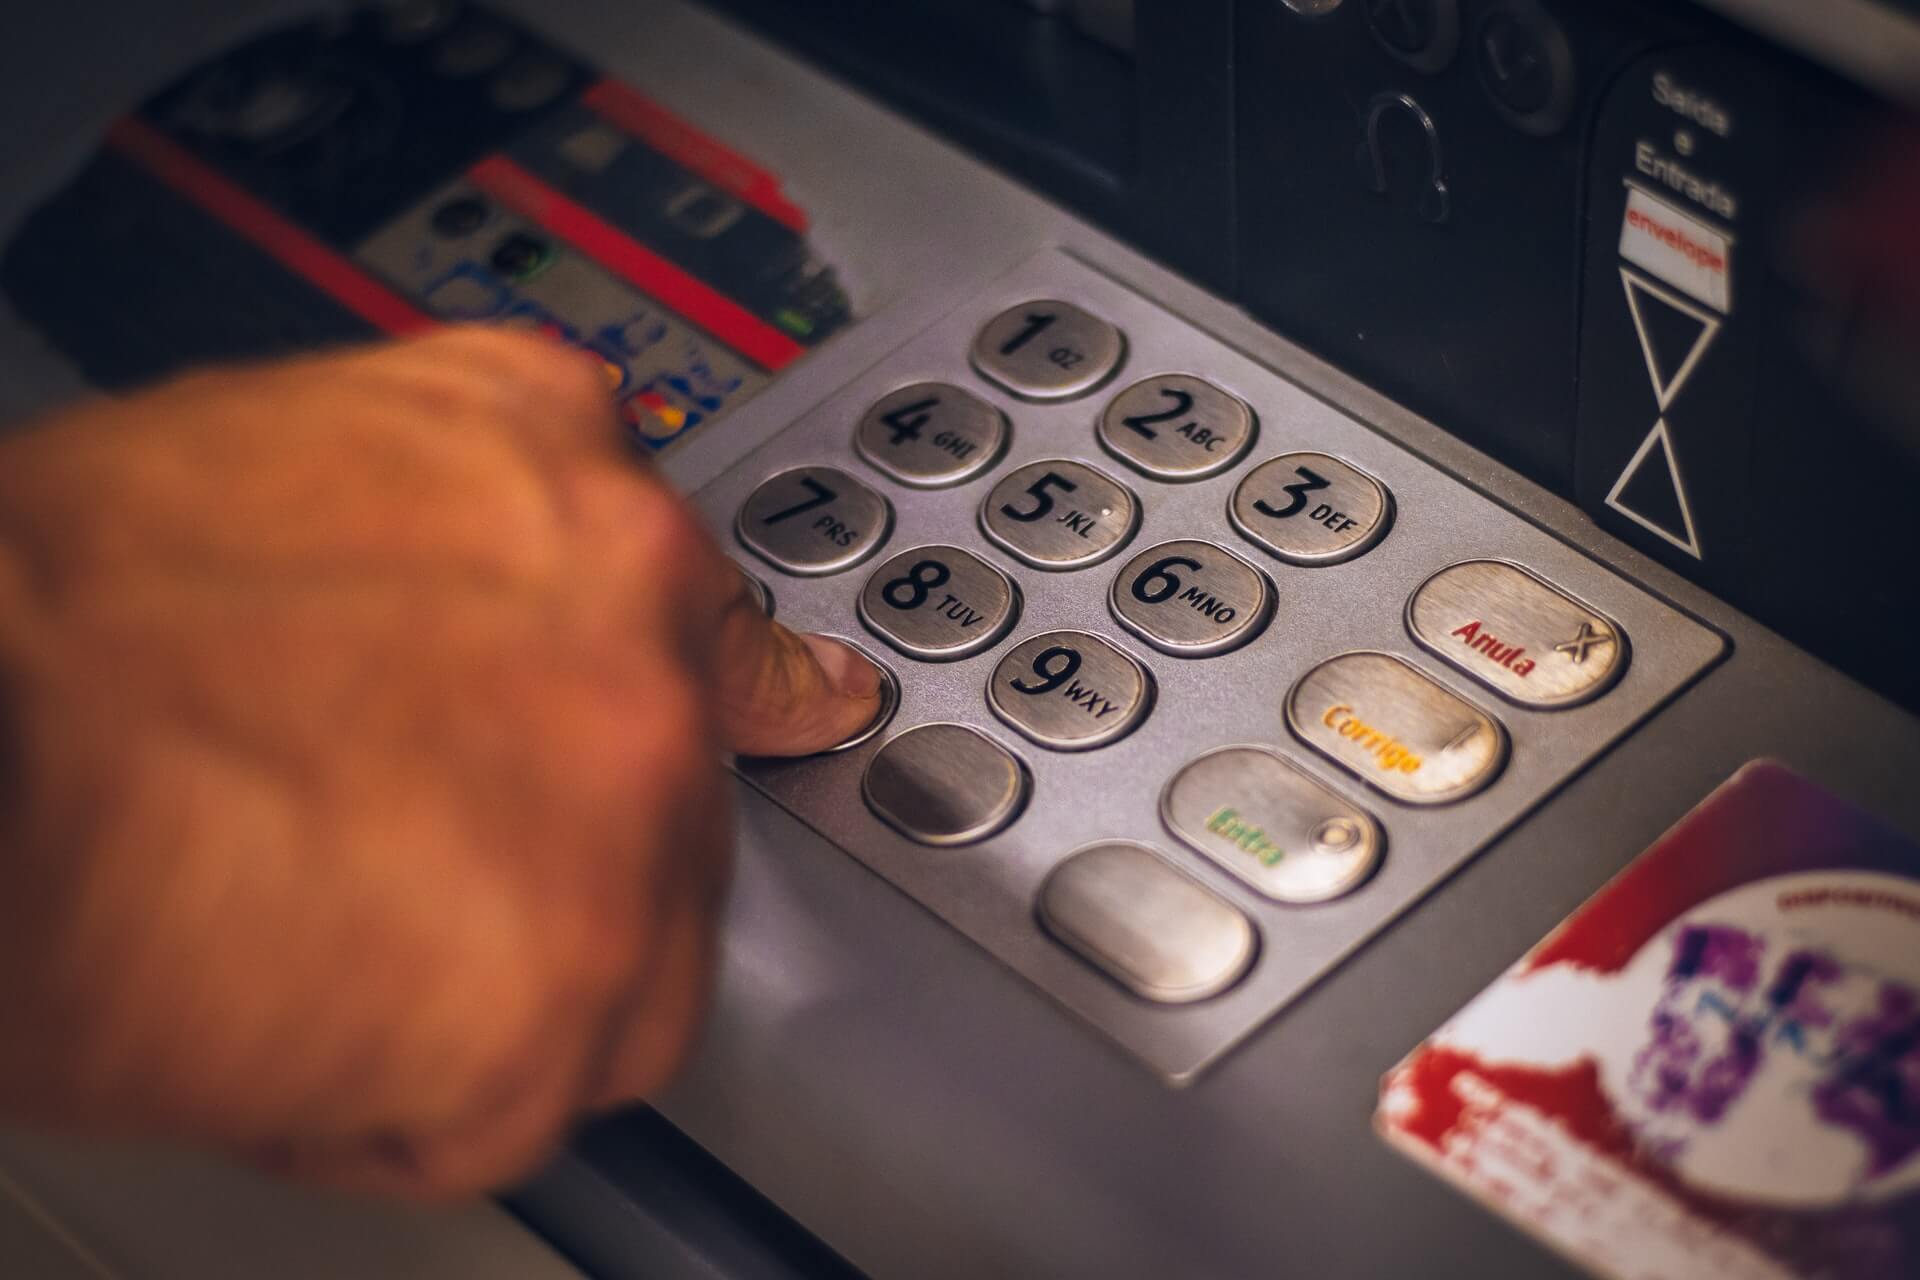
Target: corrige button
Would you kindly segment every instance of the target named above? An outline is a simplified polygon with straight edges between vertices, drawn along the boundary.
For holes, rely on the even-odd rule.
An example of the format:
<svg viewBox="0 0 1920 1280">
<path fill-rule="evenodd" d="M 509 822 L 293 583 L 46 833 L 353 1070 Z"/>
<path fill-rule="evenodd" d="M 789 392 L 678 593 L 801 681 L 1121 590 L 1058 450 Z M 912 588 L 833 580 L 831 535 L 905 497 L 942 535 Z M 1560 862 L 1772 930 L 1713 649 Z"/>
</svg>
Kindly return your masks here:
<svg viewBox="0 0 1920 1280">
<path fill-rule="evenodd" d="M 855 433 L 856 448 L 869 463 L 901 483 L 916 487 L 937 487 L 958 484 L 984 471 L 998 458 L 1007 441 L 1008 429 L 1004 414 L 975 395 L 949 384 L 922 382 L 900 388 L 877 401 L 863 417 Z"/>
<path fill-rule="evenodd" d="M 1410 598 L 1405 614 L 1409 631 L 1421 645 L 1517 704 L 1540 709 L 1565 707 L 1589 700 L 1609 688 L 1626 666 L 1626 636 L 1609 620 L 1521 567 L 1499 561 L 1469 561 L 1446 568 L 1430 577 Z"/>
<path fill-rule="evenodd" d="M 1213 475 L 1234 465 L 1252 443 L 1256 424 L 1251 410 L 1236 397 L 1205 380 L 1185 374 L 1162 374 L 1140 381 L 1120 392 L 1107 406 L 1098 425 L 1098 438 L 1103 447 L 1142 474 L 1163 481 L 1193 480 Z"/>
<path fill-rule="evenodd" d="M 1026 773 L 1011 754 L 979 732 L 957 723 L 932 723 L 909 729 L 891 739 L 874 755 L 863 776 L 862 789 L 867 804 L 877 816 L 911 840 L 933 846 L 961 845 L 983 840 L 1004 828 L 1017 816 L 1026 799 Z"/>
<path fill-rule="evenodd" d="M 1037 907 L 1043 925 L 1055 937 L 1136 994 L 1161 1003 L 1187 1003 L 1219 993 L 1238 981 L 1253 961 L 1258 937 L 1246 916 L 1143 845 L 1113 840 L 1075 851 L 1050 873 L 1041 890 Z"/>
<path fill-rule="evenodd" d="M 1215 544 L 1194 540 L 1177 540 L 1156 545 L 1136 555 L 1117 574 L 1109 594 L 1110 607 L 1119 621 L 1154 647 L 1179 657 L 1202 657 L 1224 653 L 1247 643 L 1264 627 L 1272 610 L 1273 594 L 1266 577 L 1243 560 Z"/>
<path fill-rule="evenodd" d="M 1007 474 L 994 486 L 981 506 L 980 519 L 984 532 L 995 543 L 1032 567 L 1052 571 L 1072 570 L 1095 564 L 1112 554 L 1131 537 L 1139 520 L 1138 506 L 1130 490 L 1093 468 L 1064 458 L 1029 463 Z"/>
<path fill-rule="evenodd" d="M 857 600 L 860 618 L 875 634 L 906 655 L 926 661 L 950 661 L 973 655 L 993 645 L 1012 627 L 1018 612 L 1018 591 L 1003 573 L 967 551 L 951 546 L 935 545 L 904 550 L 874 570 Z"/>
<path fill-rule="evenodd" d="M 1392 501 L 1385 487 L 1371 476 L 1332 456 L 1302 451 L 1273 458 L 1252 469 L 1239 484 L 1229 504 L 1229 516 L 1242 534 L 1281 560 L 1306 567 L 1346 561 L 1367 551 L 1384 535 L 1391 520 Z"/>
<path fill-rule="evenodd" d="M 1286 903 L 1316 903 L 1344 895 L 1364 881 L 1379 863 L 1384 841 L 1376 821 L 1270 750 L 1256 747 L 1227 747 L 1208 753 L 1188 764 L 1167 786 L 1161 800 L 1162 819 L 1175 835 L 1268 897 Z"/>
<path fill-rule="evenodd" d="M 840 572 L 868 558 L 884 541 L 891 526 L 891 510 L 884 499 L 851 476 L 834 468 L 811 466 L 780 472 L 760 484 L 744 503 L 736 521 L 736 534 L 744 545 L 779 570 L 798 576 L 819 576 Z"/>
<path fill-rule="evenodd" d="M 1503 767 L 1507 753 L 1506 734 L 1493 720 L 1403 660 L 1378 652 L 1353 652 L 1325 661 L 1298 681 L 1289 695 L 1285 709 L 1290 728 L 1306 743 L 1392 797 L 1413 804 L 1438 804 L 1462 799 L 1488 785 Z"/>
<path fill-rule="evenodd" d="M 971 354 L 973 366 L 984 376 L 1021 398 L 1039 401 L 1068 399 L 1083 395 L 1100 385 L 1119 367 L 1125 351 L 1125 340 L 1115 326 L 1067 302 L 1039 299 L 1007 309 L 988 322 L 976 337 Z"/>
<path fill-rule="evenodd" d="M 1054 631 L 1032 637 L 1011 649 L 997 666 L 987 688 L 989 705 L 995 714 L 1034 743 L 1059 751 L 1087 750 L 1109 744 L 1128 734 L 1146 716 L 1152 697 L 1152 683 L 1144 668 L 1126 653 L 1096 635 L 1074 631 Z"/>
</svg>

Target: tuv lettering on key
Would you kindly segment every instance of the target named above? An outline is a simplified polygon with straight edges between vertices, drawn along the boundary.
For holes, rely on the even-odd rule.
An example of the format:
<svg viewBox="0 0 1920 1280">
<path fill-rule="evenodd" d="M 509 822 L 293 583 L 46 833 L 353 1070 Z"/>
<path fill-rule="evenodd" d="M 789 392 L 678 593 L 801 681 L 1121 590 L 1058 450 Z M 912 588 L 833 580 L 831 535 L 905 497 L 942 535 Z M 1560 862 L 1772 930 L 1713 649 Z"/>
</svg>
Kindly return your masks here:
<svg viewBox="0 0 1920 1280">
<path fill-rule="evenodd" d="M 936 611 L 950 619 L 959 623 L 963 629 L 971 627 L 984 620 L 985 616 L 951 593 L 947 593 Z"/>
<path fill-rule="evenodd" d="M 1091 687 L 1083 686 L 1076 680 L 1070 680 L 1062 691 L 1062 696 L 1097 719 L 1103 718 L 1118 709 L 1115 703 Z"/>
<path fill-rule="evenodd" d="M 1198 587 L 1189 586 L 1179 595 L 1178 600 L 1214 621 L 1223 624 L 1230 623 L 1237 615 L 1237 611 L 1234 607 L 1222 604 L 1213 594 L 1201 591 Z"/>
</svg>

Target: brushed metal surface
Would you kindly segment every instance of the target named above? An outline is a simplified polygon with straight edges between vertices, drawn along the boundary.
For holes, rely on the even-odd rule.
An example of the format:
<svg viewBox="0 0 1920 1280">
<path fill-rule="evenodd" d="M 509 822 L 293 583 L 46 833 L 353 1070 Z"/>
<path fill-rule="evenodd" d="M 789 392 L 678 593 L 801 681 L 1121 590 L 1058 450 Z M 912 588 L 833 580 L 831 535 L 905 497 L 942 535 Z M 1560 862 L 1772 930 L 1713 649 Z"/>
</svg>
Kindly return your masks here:
<svg viewBox="0 0 1920 1280">
<path fill-rule="evenodd" d="M 856 449 L 865 460 L 898 482 L 913 487 L 938 487 L 961 483 L 991 467 L 1005 448 L 1008 434 L 1007 415 L 970 392 L 947 383 L 916 382 L 882 397 L 863 415 L 855 432 Z"/>
<path fill-rule="evenodd" d="M 1235 554 L 1214 543 L 1181 538 L 1141 550 L 1116 574 L 1108 597 L 1115 616 L 1122 624 L 1163 653 L 1186 658 L 1209 657 L 1234 650 L 1252 640 L 1265 626 L 1273 609 L 1273 592 L 1265 575 Z"/>
<path fill-rule="evenodd" d="M 1127 352 L 1122 332 L 1108 321 L 1069 302 L 1052 299 L 1034 299 L 1009 306 L 984 324 L 972 342 L 972 364 L 978 372 L 1018 397 L 1038 402 L 1077 398 L 1097 388 L 1118 370 Z"/>
<path fill-rule="evenodd" d="M 1115 840 L 1075 851 L 1048 876 L 1039 896 L 1038 913 L 1050 933 L 1139 996 L 1162 1003 L 1184 1003 L 1207 998 L 1231 986 L 1249 968 L 1258 945 L 1255 930 L 1245 915 L 1142 844 Z"/>
<path fill-rule="evenodd" d="M 743 545 L 776 568 L 794 576 L 825 576 L 845 571 L 871 556 L 886 540 L 893 520 L 890 506 L 879 494 L 845 471 L 830 467 L 807 466 L 781 470 L 762 481 L 740 507 L 734 529 Z"/>
<path fill-rule="evenodd" d="M 1132 536 L 1139 522 L 1139 506 L 1130 489 L 1090 465 L 1067 459 L 1046 459 L 1014 469 L 996 484 L 981 505 L 980 524 L 989 539 L 1027 565 L 1049 571 L 1075 570 L 1096 564 L 1117 552 Z"/>
<path fill-rule="evenodd" d="M 1025 774 L 1018 761 L 1006 750 L 970 726 L 951 723 L 929 723 L 910 728 L 888 740 L 873 756 L 863 775 L 862 792 L 872 811 L 906 837 L 923 845 L 949 846 L 975 843 L 1002 829 L 1019 815 L 1026 792 Z"/>
<path fill-rule="evenodd" d="M 1464 799 L 1492 783 L 1507 759 L 1507 737 L 1498 722 L 1397 656 L 1374 652 L 1345 653 L 1320 664 L 1297 682 L 1287 699 L 1287 719 L 1295 735 L 1382 792 L 1410 804 L 1442 804 Z"/>
<path fill-rule="evenodd" d="M 1161 796 L 1161 815 L 1170 832 L 1274 901 L 1301 904 L 1321 903 L 1351 892 L 1373 874 L 1384 852 L 1384 837 L 1377 821 L 1269 748 L 1236 745 L 1208 752 L 1179 770 Z"/>
<path fill-rule="evenodd" d="M 1173 482 L 1200 479 L 1235 466 L 1252 444 L 1257 430 L 1255 416 L 1242 400 L 1205 379 L 1179 372 L 1148 377 L 1119 392 L 1102 412 L 1097 431 L 1099 443 L 1120 460 L 1149 478 Z"/>
<path fill-rule="evenodd" d="M 873 633 L 907 656 L 931 663 L 962 659 L 993 645 L 1012 627 L 1019 613 L 1019 591 L 1005 574 L 966 550 L 954 546 L 932 545 L 904 549 L 871 572 L 859 600 L 860 619 Z"/>
<path fill-rule="evenodd" d="M 1145 668 L 1131 656 L 1097 635 L 1078 631 L 1053 631 L 1034 636 L 1011 648 L 996 667 L 987 687 L 988 705 L 1005 722 L 1037 745 L 1060 751 L 1088 750 L 1113 743 L 1135 729 L 1148 712 L 1152 701 L 1152 681 Z"/>
<path fill-rule="evenodd" d="M 1406 621 L 1410 633 L 1425 648 L 1517 704 L 1544 709 L 1577 705 L 1610 689 L 1628 663 L 1628 638 L 1607 618 L 1520 566 L 1497 561 L 1469 561 L 1440 570 L 1414 593 L 1407 604 Z"/>
<path fill-rule="evenodd" d="M 762 443 L 714 474 L 694 499 L 709 520 L 724 526 L 764 475 L 795 465 L 859 466 L 849 427 L 879 397 L 911 381 L 953 381 L 1006 408 L 1002 394 L 968 370 L 968 353 L 983 321 L 1032 297 L 1071 297 L 1123 328 L 1148 367 L 1190 370 L 1234 391 L 1258 413 L 1262 441 L 1276 452 L 1314 452 L 1350 460 L 1393 492 L 1393 531 L 1366 555 L 1330 569 L 1272 565 L 1279 620 L 1242 648 L 1197 663 L 1151 658 L 1155 708 L 1134 733 L 1094 753 L 1035 751 L 1024 760 L 1032 785 L 1025 816 L 962 860 L 934 858 L 873 814 L 861 800 L 861 774 L 877 743 L 806 761 L 739 761 L 742 778 L 1101 1030 L 1168 1083 L 1188 1082 L 1576 773 L 1721 655 L 1722 637 L 1336 407 L 1063 252 L 1048 250 L 986 284 L 952 285 L 940 309 L 917 303 L 912 336 L 884 314 L 862 328 L 879 334 L 860 374 L 828 369 L 777 385 L 743 412 Z M 1272 745 L 1350 802 L 1363 789 L 1342 769 L 1295 745 L 1285 725 L 1285 689 L 1321 661 L 1358 648 L 1387 651 L 1424 665 L 1442 686 L 1476 687 L 1414 644 L 1402 620 L 1407 597 L 1436 571 L 1468 557 L 1508 559 L 1566 585 L 1637 639 L 1635 658 L 1612 693 L 1570 710 L 1503 712 L 1514 750 L 1507 766 L 1485 790 L 1458 805 L 1376 808 L 1389 851 L 1372 877 L 1349 895 L 1308 909 L 1274 902 L 1195 853 L 1189 870 L 1253 920 L 1265 941 L 1245 979 L 1211 1000 L 1172 1009 L 1140 1002 L 1063 950 L 1036 926 L 1033 907 L 1044 877 L 1071 849 L 1112 839 L 1165 842 L 1158 794 L 1181 766 L 1216 746 Z M 904 670 L 897 725 L 953 721 L 1008 735 L 985 693 L 999 650 Z M 1138 537 L 1147 545 L 1184 538 L 1240 545 L 1226 512 L 1243 466 L 1195 483 L 1153 486 L 1141 504 Z M 980 480 L 950 489 L 916 490 L 878 480 L 895 511 L 901 545 L 949 544 L 1001 559 L 980 522 Z M 1112 638 L 1121 632 L 1107 604 L 1112 573 L 1022 573 L 1022 614 L 1029 632 L 1070 628 Z M 1000 473 L 1096 450 L 1090 409 L 1079 403 L 1013 407 L 1013 435 Z M 781 618 L 794 628 L 842 634 L 857 626 L 859 577 L 813 579 L 781 592 Z"/>
<path fill-rule="evenodd" d="M 1286 562 L 1306 566 L 1333 564 L 1359 557 L 1386 534 L 1393 515 L 1392 498 L 1384 486 L 1363 471 L 1337 458 L 1322 453 L 1300 452 L 1274 457 L 1253 468 L 1234 491 L 1229 513 L 1235 528 L 1259 547 Z"/>
</svg>

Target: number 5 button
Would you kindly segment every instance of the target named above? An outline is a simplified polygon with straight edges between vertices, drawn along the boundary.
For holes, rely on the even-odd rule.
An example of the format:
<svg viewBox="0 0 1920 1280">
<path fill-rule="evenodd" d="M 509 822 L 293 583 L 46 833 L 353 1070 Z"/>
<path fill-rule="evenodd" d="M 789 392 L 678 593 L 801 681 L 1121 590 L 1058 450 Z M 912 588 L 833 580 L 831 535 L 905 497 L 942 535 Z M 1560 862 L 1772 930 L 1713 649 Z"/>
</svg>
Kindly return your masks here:
<svg viewBox="0 0 1920 1280">
<path fill-rule="evenodd" d="M 1036 568 L 1053 571 L 1079 569 L 1098 562 L 1115 552 L 1132 534 L 1139 518 L 1134 497 L 1126 488 L 1095 469 L 1073 461 L 1054 459 L 1027 464 L 1007 474 L 991 490 L 981 508 L 981 522 L 986 536 L 1019 559 Z"/>
<path fill-rule="evenodd" d="M 1135 728 L 1148 712 L 1153 685 L 1142 665 L 1097 635 L 1073 631 L 1057 631 L 1035 636 L 1014 647 L 999 663 L 988 685 L 988 701 L 995 714 L 1034 743 L 1058 751 L 1088 750 L 1114 742 Z"/>
<path fill-rule="evenodd" d="M 1204 657 L 1226 652 L 1246 644 L 1264 627 L 1273 607 L 1272 591 L 1264 574 L 1223 548 L 1203 541 L 1181 540 L 1162 543 L 1139 553 L 1122 568 L 1110 591 L 1110 606 L 1120 622 L 1159 650 L 1179 657 Z"/>
<path fill-rule="evenodd" d="M 867 580 L 858 601 L 858 612 L 864 623 L 887 643 L 908 656 L 927 661 L 950 661 L 970 656 L 992 646 L 1011 628 L 1018 612 L 1018 591 L 1005 575 L 977 557 L 957 547 L 936 545 L 905 550 L 878 567 Z"/>
<path fill-rule="evenodd" d="M 1242 534 L 1275 556 L 1294 565 L 1313 566 L 1342 562 L 1366 552 L 1385 534 L 1392 517 L 1392 497 L 1379 481 L 1350 465 L 1323 453 L 1299 452 L 1275 457 L 1250 471 L 1237 488 L 1230 503 L 1230 518 Z"/>
<path fill-rule="evenodd" d="M 801 467 L 776 474 L 760 484 L 743 505 L 736 521 L 736 534 L 746 547 L 781 571 L 798 576 L 822 576 L 846 570 L 870 556 L 885 540 L 891 524 L 891 510 L 884 499 L 848 474 L 829 467 Z"/>
</svg>

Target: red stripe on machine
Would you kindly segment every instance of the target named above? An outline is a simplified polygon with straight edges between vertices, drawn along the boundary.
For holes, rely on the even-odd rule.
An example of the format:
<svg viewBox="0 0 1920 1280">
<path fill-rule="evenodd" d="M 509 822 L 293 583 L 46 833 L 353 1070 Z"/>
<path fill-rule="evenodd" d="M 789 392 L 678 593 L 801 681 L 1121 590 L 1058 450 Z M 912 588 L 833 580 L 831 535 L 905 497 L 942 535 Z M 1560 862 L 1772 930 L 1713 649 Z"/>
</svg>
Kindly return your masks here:
<svg viewBox="0 0 1920 1280">
<path fill-rule="evenodd" d="M 691 126 L 626 85 L 604 79 L 587 88 L 580 100 L 585 106 L 715 186 L 797 232 L 806 232 L 807 214 L 783 195 L 778 177 Z"/>
<path fill-rule="evenodd" d="M 804 354 L 805 347 L 694 276 L 647 249 L 605 220 L 552 188 L 502 154 L 484 157 L 467 173 L 469 181 L 521 215 L 529 219 L 769 371 L 777 371 Z"/>
<path fill-rule="evenodd" d="M 437 322 L 337 252 L 144 121 L 125 116 L 109 128 L 108 142 L 115 150 L 368 323 L 390 334 L 408 334 L 435 327 Z"/>
</svg>

